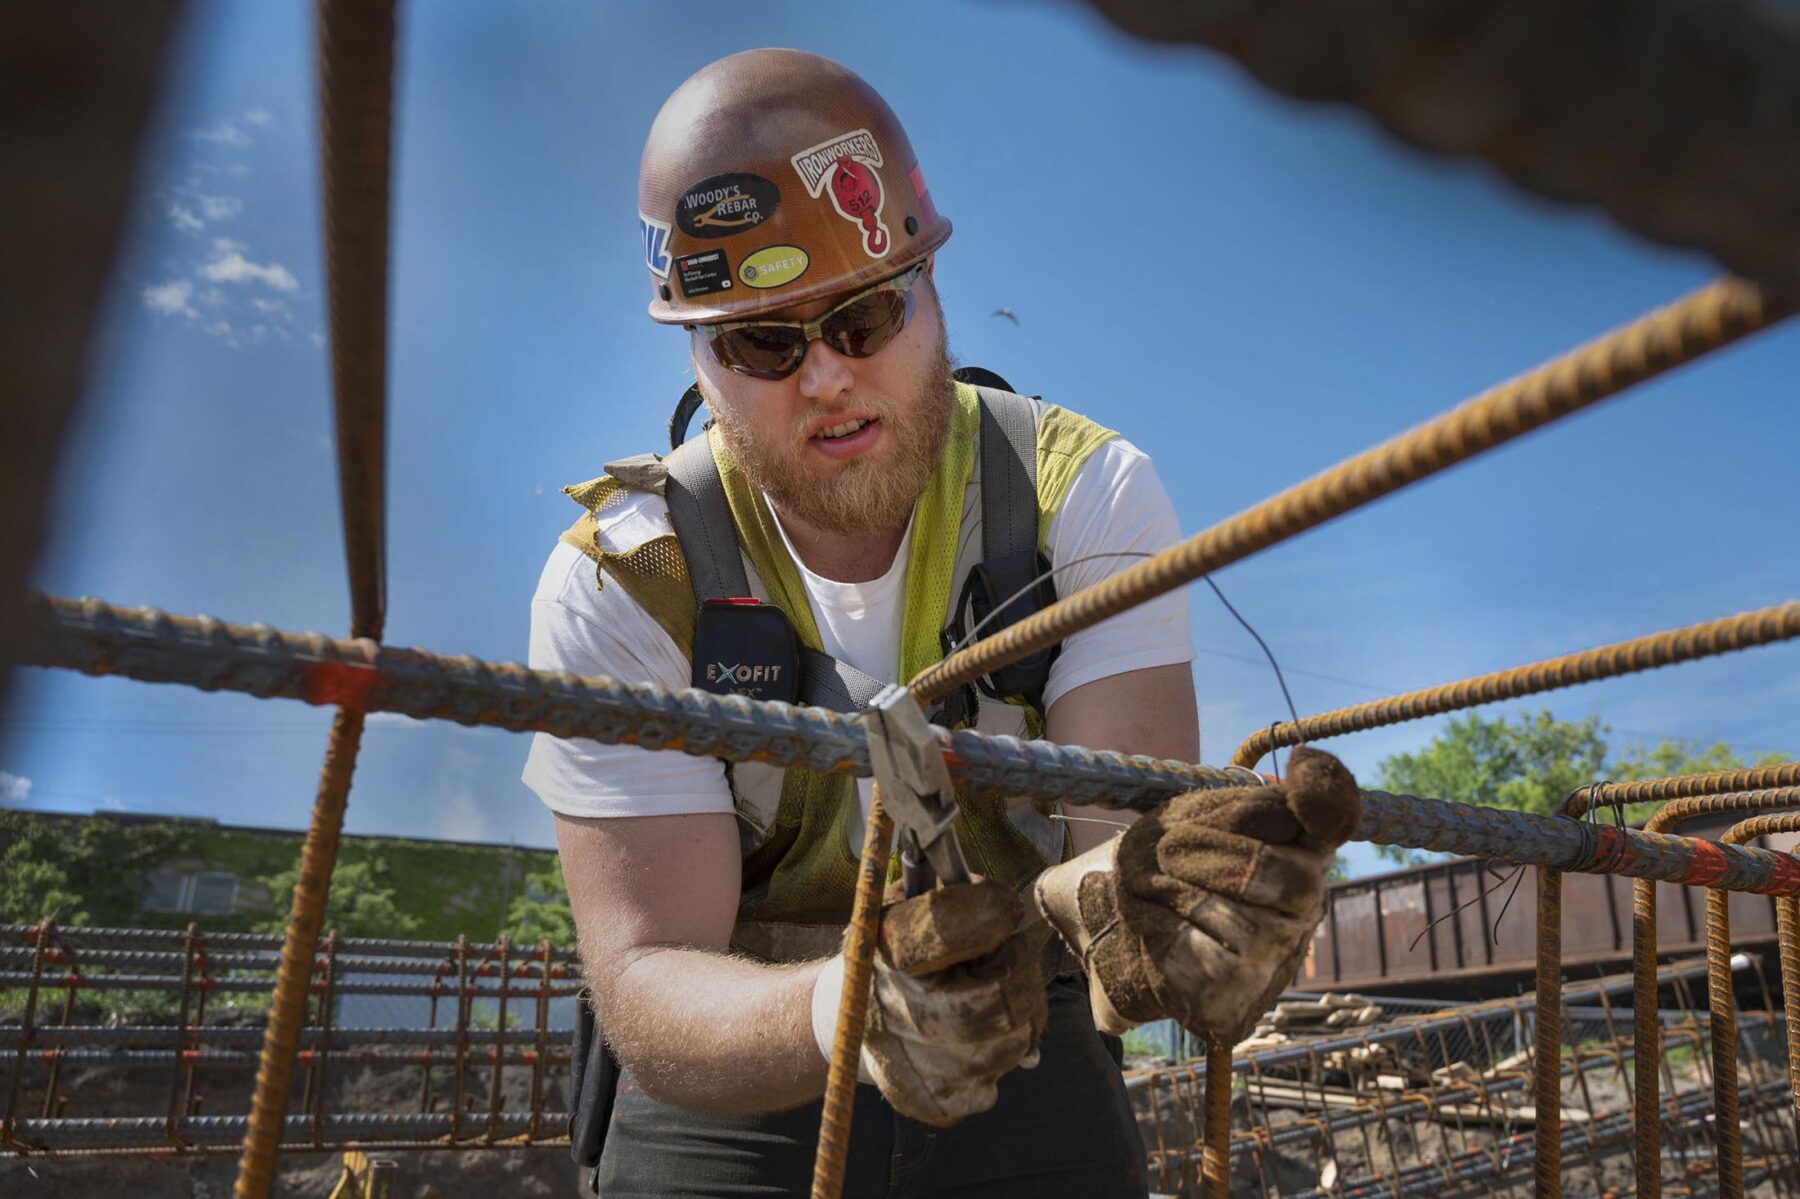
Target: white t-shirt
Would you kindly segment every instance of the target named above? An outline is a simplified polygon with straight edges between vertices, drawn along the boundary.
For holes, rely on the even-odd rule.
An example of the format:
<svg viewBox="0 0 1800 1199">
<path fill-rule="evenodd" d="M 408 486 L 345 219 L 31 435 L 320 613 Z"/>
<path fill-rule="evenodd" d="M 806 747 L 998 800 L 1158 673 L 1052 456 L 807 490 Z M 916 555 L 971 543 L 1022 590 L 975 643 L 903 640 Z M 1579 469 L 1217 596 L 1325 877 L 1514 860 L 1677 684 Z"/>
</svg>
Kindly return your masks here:
<svg viewBox="0 0 1800 1199">
<path fill-rule="evenodd" d="M 559 541 L 543 570 L 532 604 L 529 665 L 536 669 L 650 682 L 673 690 L 690 686 L 690 665 L 668 634 L 618 586 L 597 587 L 593 560 Z M 721 762 L 713 758 L 535 734 L 522 779 L 554 811 L 578 817 L 611 817 L 734 812 L 733 799 Z M 1171 503 L 1148 456 L 1123 439 L 1113 438 L 1084 461 L 1049 529 L 1045 548 L 1053 566 L 1110 552 L 1153 553 L 1179 540 L 1179 529 Z M 1150 667 L 1191 662 L 1194 656 L 1185 590 L 1179 589 L 1069 637 L 1051 669 L 1044 698 L 1047 708 L 1068 691 L 1103 677 Z M 853 584 L 824 579 L 797 563 L 825 652 L 882 681 L 896 681 L 908 553 L 904 540 L 889 571 L 876 580 Z M 665 501 L 652 493 L 634 493 L 599 517 L 599 541 L 608 551 L 623 552 L 671 530 Z M 1068 596 L 1133 564 L 1138 558 L 1117 556 L 1079 562 L 1055 575 L 1057 595 Z M 868 780 L 862 780 L 862 799 L 868 803 Z"/>
</svg>

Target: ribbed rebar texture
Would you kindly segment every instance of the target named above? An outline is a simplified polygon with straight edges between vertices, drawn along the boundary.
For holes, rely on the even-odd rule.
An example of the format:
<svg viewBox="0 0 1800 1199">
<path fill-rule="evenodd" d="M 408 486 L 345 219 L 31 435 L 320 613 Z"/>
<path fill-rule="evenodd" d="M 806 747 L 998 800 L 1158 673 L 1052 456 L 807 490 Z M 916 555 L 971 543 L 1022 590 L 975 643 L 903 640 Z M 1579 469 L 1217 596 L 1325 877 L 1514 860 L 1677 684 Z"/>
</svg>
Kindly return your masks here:
<svg viewBox="0 0 1800 1199">
<path fill-rule="evenodd" d="M 851 915 L 844 946 L 845 968 L 822 1107 L 811 1199 L 838 1199 L 847 1164 L 853 1107 L 870 998 L 875 945 L 893 830 L 893 820 L 884 812 L 878 786 L 872 789 Z"/>
<path fill-rule="evenodd" d="M 1231 1107 L 1233 1058 L 1231 1046 L 1209 1040 L 1206 1051 L 1206 1071 L 1204 1081 L 1204 1151 L 1202 1165 L 1202 1199 L 1228 1199 L 1230 1190 L 1231 1154 Z"/>
<path fill-rule="evenodd" d="M 1661 1127 L 1655 1116 L 1660 1102 L 1661 1031 L 1656 1014 L 1657 897 L 1654 882 L 1640 876 L 1633 884 L 1633 925 L 1632 948 L 1634 976 L 1633 1049 L 1636 1064 L 1634 1090 L 1637 1192 L 1641 1199 L 1659 1199 L 1661 1192 Z M 1645 834 L 1656 835 L 1687 817 L 1732 812 L 1751 812 L 1800 802 L 1800 787 L 1778 787 L 1760 790 L 1683 796 L 1669 801 L 1646 821 Z M 1604 789 L 1605 802 L 1621 801 L 1630 783 Z M 1680 780 L 1649 780 L 1651 791 Z M 1719 776 L 1690 776 L 1689 786 L 1702 785 L 1697 780 L 1716 780 Z M 1713 939 L 1708 936 L 1709 979 L 1712 975 Z M 1787 767 L 1774 767 L 1765 769 L 1780 776 Z M 1718 851 L 1727 853 L 1739 847 L 1723 844 Z M 1734 776 L 1750 772 L 1728 772 Z"/>
<path fill-rule="evenodd" d="M 1358 104 L 1397 137 L 1432 151 L 1483 158 L 1521 187 L 1551 199 L 1596 204 L 1629 229 L 1668 244 L 1705 249 L 1729 269 L 1754 278 L 1800 286 L 1800 168 L 1792 149 L 1800 140 L 1800 29 L 1789 3 L 1689 3 L 1682 0 L 1511 0 L 1297 0 L 1272 6 L 1211 0 L 1089 0 L 1120 27 L 1147 37 L 1200 44 L 1228 54 L 1268 86 L 1302 99 Z"/>
<path fill-rule="evenodd" d="M 1705 898 L 1712 1070 L 1714 1085 L 1714 1127 L 1720 1199 L 1743 1199 L 1744 1189 L 1741 1126 L 1737 1102 L 1738 1082 L 1737 1065 L 1738 1033 L 1730 963 L 1729 893 L 1709 888 Z"/>
<path fill-rule="evenodd" d="M 346 698 L 359 708 L 594 740 L 838 773 L 869 774 L 865 735 L 859 724 L 834 713 L 606 679 L 588 679 L 345 641 L 80 601 L 38 599 L 33 664 L 326 703 Z M 1793 893 L 1800 870 L 1793 856 L 1751 848 L 1724 847 L 1509 811 L 1365 791 L 1356 839 L 1585 872 L 1593 870 L 1779 894 Z M 961 731 L 938 731 L 946 760 L 959 786 L 1009 795 L 1145 811 L 1184 791 L 1260 781 L 1242 768 L 1211 768 Z"/>
<path fill-rule="evenodd" d="M 1558 1199 L 1561 1189 L 1561 1049 L 1563 1022 L 1561 975 L 1562 873 L 1551 868 L 1538 868 L 1537 951 L 1535 993 L 1542 998 L 1535 1011 L 1533 1068 L 1534 1072 L 1535 1147 L 1534 1193 L 1538 1199 Z"/>
<path fill-rule="evenodd" d="M 1721 1199 L 1743 1199 L 1745 1184 L 1741 1126 L 1738 1108 L 1738 1030 L 1734 988 L 1731 970 L 1730 896 L 1725 892 L 1709 888 L 1706 898 L 1706 921 L 1709 1007 L 1711 1023 L 1716 1145 Z M 1742 844 L 1770 833 L 1800 830 L 1800 812 L 1777 815 L 1761 815 L 1736 823 L 1719 838 L 1724 844 Z M 1800 787 L 1789 802 L 1800 804 Z"/>
<path fill-rule="evenodd" d="M 1792 1100 L 1797 1128 L 1800 1128 L 1800 897 L 1790 896 L 1775 899 L 1780 963 L 1788 1045 L 1788 1068 Z"/>
<path fill-rule="evenodd" d="M 376 642 L 384 632 L 386 579 L 384 543 L 388 238 L 395 13 L 394 0 L 319 0 L 317 13 L 321 170 L 339 487 L 349 581 L 352 637 Z M 300 871 L 235 1187 L 238 1199 L 264 1199 L 270 1190 L 287 1101 L 295 1031 L 303 1021 L 312 946 L 318 936 L 364 719 L 362 711 L 349 703 L 334 721 L 317 801 L 302 852 Z"/>
<path fill-rule="evenodd" d="M 1636 638 L 1593 649 L 1343 708 L 1258 730 L 1241 744 L 1232 758 L 1233 765 L 1252 767 L 1270 750 L 1402 722 L 1800 637 L 1800 600 Z"/>
<path fill-rule="evenodd" d="M 1625 804 L 1676 799 L 1699 796 L 1800 786 L 1800 761 L 1766 766 L 1647 780 L 1605 783 L 1602 788 L 1603 802 Z M 1581 802 L 1585 805 L 1591 803 L 1591 789 L 1583 789 Z"/>
<path fill-rule="evenodd" d="M 364 724 L 363 713 L 342 708 L 335 716 L 310 825 L 302 851 L 273 999 L 265 1033 L 234 1191 L 242 1199 L 261 1199 L 269 1193 L 281 1138 L 298 1033 L 303 1024 L 313 965 L 313 948 L 320 935 L 330 878 L 338 851 L 342 820 Z"/>
<path fill-rule="evenodd" d="M 1794 311 L 1794 303 L 1741 280 L 1722 280 L 1497 387 L 1416 428 L 1364 452 L 970 646 L 953 653 L 910 683 L 923 702 L 934 700 L 1002 666 L 1061 641 L 1080 630 L 1592 404 L 1762 328 Z"/>
<path fill-rule="evenodd" d="M 601 678 L 588 678 L 302 633 L 112 606 L 99 601 L 36 597 L 32 602 L 31 664 L 320 704 L 347 703 L 363 711 L 391 711 L 428 719 L 671 750 L 732 761 L 761 761 L 864 776 L 871 773 L 861 724 L 835 712 Z M 1019 797 L 1062 798 L 1077 805 L 1108 804 L 1146 810 L 1185 790 L 1260 782 L 1253 773 L 973 733 L 938 731 L 949 764 L 961 787 Z"/>
</svg>

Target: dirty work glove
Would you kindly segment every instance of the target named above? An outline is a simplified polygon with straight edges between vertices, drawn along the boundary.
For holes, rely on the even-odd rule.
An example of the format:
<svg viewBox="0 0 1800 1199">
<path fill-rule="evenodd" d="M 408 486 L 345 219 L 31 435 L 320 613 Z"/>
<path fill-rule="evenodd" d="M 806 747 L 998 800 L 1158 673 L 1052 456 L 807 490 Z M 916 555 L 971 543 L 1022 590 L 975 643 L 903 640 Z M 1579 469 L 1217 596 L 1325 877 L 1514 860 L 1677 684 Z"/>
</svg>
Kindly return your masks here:
<svg viewBox="0 0 1800 1199">
<path fill-rule="evenodd" d="M 1141 1023 L 1171 1017 L 1200 1036 L 1228 1045 L 1242 1039 L 1277 995 L 1291 983 L 1323 910 L 1323 881 L 1333 853 L 1357 826 L 1361 795 L 1350 772 L 1331 754 L 1299 747 L 1293 752 L 1286 781 L 1261 786 L 1197 791 L 1175 797 L 1128 828 L 1121 837 L 1041 874 L 1035 888 L 1036 904 L 1087 967 L 1094 1018 L 1103 1031 L 1116 1034 Z"/>
<path fill-rule="evenodd" d="M 1018 930 L 1026 906 L 1018 894 L 989 880 L 941 887 L 906 900 L 893 891 L 884 909 L 859 1074 L 863 1082 L 873 1082 L 900 1114 L 941 1128 L 994 1105 L 997 1080 L 1011 1068 L 1036 1066 L 1038 1043 L 1048 1017 L 1038 952 Z M 829 960 L 812 993 L 812 1024 L 820 1050 L 830 1060 L 843 981 L 843 954 Z"/>
</svg>

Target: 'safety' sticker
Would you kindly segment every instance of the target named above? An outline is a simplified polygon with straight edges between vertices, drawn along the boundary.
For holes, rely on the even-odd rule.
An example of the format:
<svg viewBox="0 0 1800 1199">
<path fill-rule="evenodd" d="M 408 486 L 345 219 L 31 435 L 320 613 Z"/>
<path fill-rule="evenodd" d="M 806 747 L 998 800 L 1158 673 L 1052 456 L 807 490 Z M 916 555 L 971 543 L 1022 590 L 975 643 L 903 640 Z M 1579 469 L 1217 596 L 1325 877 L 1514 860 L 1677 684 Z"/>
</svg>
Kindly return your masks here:
<svg viewBox="0 0 1800 1199">
<path fill-rule="evenodd" d="M 689 187 L 676 202 L 676 221 L 685 233 L 698 238 L 720 238 L 730 236 L 759 224 L 774 213 L 780 202 L 780 191 L 773 182 L 759 175 L 739 172 L 712 176 Z"/>
<path fill-rule="evenodd" d="M 790 245 L 775 245 L 758 250 L 744 259 L 738 271 L 738 277 L 748 286 L 760 289 L 775 288 L 794 281 L 804 274 L 809 264 L 809 256 L 803 248 Z"/>
<path fill-rule="evenodd" d="M 864 251 L 873 258 L 885 257 L 891 245 L 889 230 L 880 217 L 884 201 L 883 186 L 877 170 L 884 162 L 876 138 L 865 128 L 840 135 L 793 156 L 791 162 L 811 197 L 817 199 L 829 188 L 834 207 L 844 218 L 862 226 Z"/>
</svg>

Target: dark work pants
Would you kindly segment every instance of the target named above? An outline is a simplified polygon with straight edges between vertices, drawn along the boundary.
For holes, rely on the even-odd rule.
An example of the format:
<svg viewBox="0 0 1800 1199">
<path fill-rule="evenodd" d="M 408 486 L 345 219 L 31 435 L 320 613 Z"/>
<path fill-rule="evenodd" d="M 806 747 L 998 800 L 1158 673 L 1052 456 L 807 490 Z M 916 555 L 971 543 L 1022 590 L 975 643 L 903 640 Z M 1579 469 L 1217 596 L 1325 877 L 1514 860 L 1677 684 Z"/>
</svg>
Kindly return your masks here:
<svg viewBox="0 0 1800 1199">
<path fill-rule="evenodd" d="M 1084 979 L 1064 976 L 1049 985 L 1049 1019 L 1036 1068 L 1011 1071 L 999 1081 L 996 1107 L 941 1130 L 897 1115 L 872 1085 L 857 1086 L 844 1199 L 920 1199 L 961 1196 L 1003 1199 L 1140 1199 L 1147 1194 L 1145 1154 L 1121 1079 L 1119 1041 L 1099 1035 L 1092 1023 Z M 654 1101 L 637 1089 L 628 1073 L 623 1076 L 595 1183 L 601 1199 L 636 1199 L 641 1196 L 804 1196 L 810 1188 L 821 1108 L 819 1101 L 782 1113 L 753 1116 L 721 1116 L 694 1112 Z"/>
</svg>

